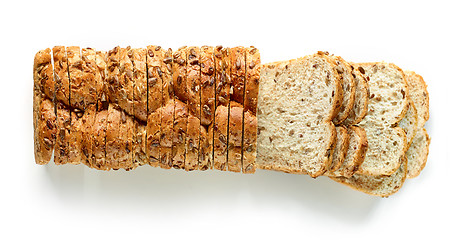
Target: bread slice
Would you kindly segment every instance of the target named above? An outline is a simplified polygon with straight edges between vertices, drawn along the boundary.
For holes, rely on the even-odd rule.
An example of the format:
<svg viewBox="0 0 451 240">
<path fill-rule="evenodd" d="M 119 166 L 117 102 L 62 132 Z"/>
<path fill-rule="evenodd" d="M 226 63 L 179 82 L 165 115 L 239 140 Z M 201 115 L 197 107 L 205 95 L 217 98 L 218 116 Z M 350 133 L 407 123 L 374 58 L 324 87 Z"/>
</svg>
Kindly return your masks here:
<svg viewBox="0 0 451 240">
<path fill-rule="evenodd" d="M 325 172 L 330 163 L 330 154 L 336 140 L 336 132 L 332 120 L 341 104 L 343 94 L 340 80 L 335 63 L 328 58 L 325 53 L 321 52 L 313 55 L 293 60 L 263 65 L 259 88 L 258 125 L 257 164 L 258 168 L 282 171 L 292 173 L 306 173 L 313 177 L 317 177 Z"/>
<path fill-rule="evenodd" d="M 349 178 L 343 177 L 339 177 L 331 178 L 335 181 L 341 183 L 350 187 L 356 190 L 369 194 L 383 197 L 387 197 L 397 192 L 401 188 L 404 183 L 406 178 L 407 168 L 407 162 L 406 158 L 402 158 L 400 166 L 395 173 L 389 175 L 371 176 L 356 174 Z"/>
<path fill-rule="evenodd" d="M 134 130 L 133 139 L 132 147 L 133 151 L 134 161 L 137 166 L 141 166 L 148 163 L 146 155 L 146 138 L 147 104 L 147 80 L 146 73 L 147 75 L 146 58 L 146 49 L 142 48 L 137 48 L 132 50 L 132 55 L 131 59 L 133 66 L 133 77 L 134 81 L 133 96 Z"/>
<path fill-rule="evenodd" d="M 168 50 L 163 49 L 156 51 L 155 55 L 160 57 L 160 61 L 162 76 L 162 105 L 161 126 L 160 145 L 161 143 L 160 152 L 160 167 L 166 169 L 172 168 L 173 157 L 172 152 L 174 111 L 174 103 L 172 83 L 172 49 L 169 48 Z"/>
<path fill-rule="evenodd" d="M 343 163 L 345 159 L 349 144 L 350 140 L 350 135 L 345 127 L 341 126 L 336 126 L 335 129 L 336 129 L 337 135 L 336 144 L 332 154 L 332 159 L 331 163 L 328 167 L 328 172 L 333 172 L 337 170 Z"/>
<path fill-rule="evenodd" d="M 123 164 L 121 168 L 122 168 L 128 171 L 134 169 L 138 166 L 133 160 L 134 159 L 133 152 L 134 154 L 133 144 L 133 140 L 135 136 L 134 127 L 134 121 L 133 116 L 126 114 L 125 111 L 122 111 L 123 117 L 125 116 L 125 123 L 122 118 L 121 131 L 124 130 L 124 134 L 122 134 L 123 140 L 124 138 L 123 144 L 125 148 L 125 155 Z"/>
<path fill-rule="evenodd" d="M 230 74 L 231 84 L 231 88 L 230 92 L 231 96 L 231 101 L 237 105 L 232 106 L 232 102 L 230 104 L 229 127 L 228 140 L 229 138 L 228 147 L 228 170 L 235 172 L 242 172 L 242 160 L 243 162 L 242 149 L 243 124 L 244 112 L 243 106 L 244 100 L 244 89 L 246 73 L 246 51 L 244 47 L 235 47 L 230 49 L 230 62 L 231 70 Z M 242 140 L 235 139 L 239 137 Z"/>
<path fill-rule="evenodd" d="M 430 139 L 427 133 L 426 129 L 423 128 L 424 125 L 429 118 L 429 95 L 427 90 L 427 86 L 422 77 L 414 72 L 410 71 L 405 71 L 408 85 L 409 89 L 409 97 L 417 110 L 418 120 L 416 127 L 416 134 L 413 139 L 412 143 L 406 153 L 408 164 L 407 177 L 412 178 L 417 177 L 425 166 L 427 161 L 427 158 L 429 150 Z"/>
<path fill-rule="evenodd" d="M 333 120 L 334 124 L 336 125 L 340 124 L 347 119 L 354 105 L 356 88 L 355 80 L 352 74 L 352 70 L 351 65 L 339 56 L 331 56 L 332 60 L 337 64 L 337 71 L 341 78 L 341 84 L 343 91 L 343 100 L 338 113 Z"/>
<path fill-rule="evenodd" d="M 349 137 L 348 147 L 344 150 L 346 153 L 344 159 L 342 163 L 335 171 L 331 171 L 327 172 L 327 176 L 337 177 L 339 176 L 343 176 L 348 178 L 354 175 L 354 174 L 359 168 L 365 158 L 368 147 L 367 137 L 364 129 L 357 126 L 351 126 L 347 128 Z"/>
<path fill-rule="evenodd" d="M 215 91 L 216 105 L 214 125 L 209 129 L 212 129 L 213 141 L 212 143 L 214 147 L 213 152 L 213 159 L 214 169 L 225 171 L 227 167 L 228 120 L 229 113 L 230 91 L 230 62 L 229 49 L 221 46 L 217 46 L 214 51 L 215 51 L 215 84 L 216 88 Z"/>
<path fill-rule="evenodd" d="M 70 111 L 68 107 L 69 105 L 69 98 L 70 94 L 69 84 L 68 65 L 67 61 L 66 48 L 62 46 L 57 46 L 53 48 L 54 75 L 56 87 L 54 104 L 56 105 L 56 123 L 57 131 L 56 140 L 54 148 L 54 161 L 56 165 L 68 163 L 69 148 L 68 143 L 68 139 L 70 135 Z"/>
<path fill-rule="evenodd" d="M 199 47 L 189 47 L 187 50 L 187 76 L 186 80 L 187 90 L 187 105 L 190 113 L 188 117 L 187 124 L 187 131 L 185 145 L 186 152 L 185 165 L 185 171 L 198 170 L 199 153 L 200 119 L 200 65 L 199 61 L 200 55 L 200 51 Z"/>
<path fill-rule="evenodd" d="M 246 49 L 246 74 L 245 83 L 244 106 L 243 135 L 243 173 L 254 173 L 256 168 L 257 146 L 256 148 L 257 142 L 257 108 L 259 88 L 258 88 L 260 80 L 261 66 L 260 51 L 256 48 L 252 46 Z"/>
<path fill-rule="evenodd" d="M 162 94 L 163 84 L 163 73 L 161 70 L 162 58 L 161 47 L 159 46 L 152 45 L 147 47 L 147 71 L 148 103 L 148 114 L 146 131 L 147 133 L 146 147 L 146 152 L 149 163 L 151 166 L 155 167 L 159 166 L 161 155 L 160 145 L 161 125 L 161 112 L 157 112 L 157 109 L 161 108 L 163 98 Z"/>
<path fill-rule="evenodd" d="M 242 133 L 243 115 L 243 106 L 236 102 L 232 101 L 230 103 L 229 123 L 228 146 L 228 171 L 241 172 L 242 166 L 242 137 L 243 131 Z"/>
<path fill-rule="evenodd" d="M 99 170 L 108 170 L 106 163 L 106 133 L 108 113 L 107 84 L 106 61 L 106 53 L 101 51 L 97 51 L 95 60 L 96 62 L 96 74 L 95 75 L 97 91 L 97 109 L 94 122 L 91 127 L 92 141 L 92 160 L 89 166 Z"/>
<path fill-rule="evenodd" d="M 417 125 L 418 121 L 417 111 L 414 105 L 412 100 L 408 97 L 408 108 L 406 114 L 403 119 L 399 122 L 399 126 L 403 129 L 406 134 L 407 140 L 407 147 L 408 149 L 413 140 L 414 136 L 415 136 L 418 129 Z"/>
<path fill-rule="evenodd" d="M 392 175 L 398 169 L 407 148 L 407 140 L 406 135 L 402 129 L 397 126 L 400 120 L 405 116 L 408 105 L 408 89 L 404 73 L 400 68 L 393 64 L 389 63 L 380 62 L 378 63 L 360 63 L 355 66 L 369 77 L 369 82 L 370 95 L 368 107 L 368 112 L 364 119 L 359 124 L 366 132 L 368 140 L 368 148 L 365 159 L 357 173 L 364 175 L 376 176 L 381 175 Z"/>
<path fill-rule="evenodd" d="M 94 104 L 88 104 L 81 119 L 81 125 L 82 123 L 81 132 L 81 145 L 82 159 L 81 163 L 91 168 L 92 168 L 93 158 L 93 130 L 91 129 L 94 125 L 95 120 L 96 116 L 96 105 Z"/>
<path fill-rule="evenodd" d="M 187 47 L 182 47 L 173 53 L 173 84 L 175 103 L 173 129 L 173 141 L 172 145 L 173 157 L 172 167 L 178 169 L 184 169 L 185 163 L 185 143 L 187 130 L 188 110 L 186 104 L 181 101 L 186 101 L 186 73 L 187 67 Z"/>
<path fill-rule="evenodd" d="M 38 52 L 35 56 L 33 70 L 34 85 L 33 92 L 33 114 L 34 136 L 34 150 L 35 160 L 37 164 L 47 164 L 51 159 L 56 139 L 56 119 L 55 110 L 53 102 L 53 94 L 55 90 L 54 86 L 52 60 L 51 50 L 49 48 Z"/>
<path fill-rule="evenodd" d="M 358 124 L 365 117 L 368 110 L 368 103 L 370 95 L 368 83 L 369 77 L 364 74 L 363 68 L 354 67 L 352 63 L 351 65 L 353 79 L 354 77 L 356 91 L 355 92 L 355 98 L 353 106 L 348 116 L 344 121 L 343 124 L 349 126 Z"/>
<path fill-rule="evenodd" d="M 200 50 L 200 74 L 200 83 L 201 89 L 200 93 L 201 103 L 201 109 L 200 116 L 202 126 L 204 129 L 210 125 L 214 122 L 215 102 L 215 66 L 214 47 L 208 46 L 203 46 Z M 206 134 L 204 139 L 202 136 L 200 139 L 201 142 L 200 145 L 201 146 L 199 156 L 199 166 L 201 170 L 204 170 L 212 168 L 213 147 L 213 134 Z"/>
<path fill-rule="evenodd" d="M 225 171 L 227 170 L 227 157 L 228 135 L 228 125 L 229 111 L 228 106 L 220 105 L 216 107 L 215 116 L 215 120 L 214 125 L 210 128 L 209 133 L 214 134 L 214 168 L 218 170 Z M 213 128 L 213 131 L 210 129 Z"/>
<path fill-rule="evenodd" d="M 81 137 L 82 139 L 81 130 L 82 126 L 81 119 L 83 112 L 85 108 L 84 100 L 82 71 L 82 64 L 80 48 L 77 46 L 72 46 L 66 48 L 67 54 L 68 67 L 69 77 L 69 87 L 70 91 L 69 100 L 69 105 L 73 108 L 70 112 L 70 134 L 68 138 L 69 154 L 68 158 L 68 162 L 72 164 L 80 164 L 82 152 L 81 151 Z"/>
<path fill-rule="evenodd" d="M 425 128 L 421 128 L 416 134 L 414 138 L 412 143 L 406 153 L 406 156 L 408 160 L 407 173 L 407 178 L 411 179 L 417 177 L 424 168 L 426 164 L 429 151 L 430 139 Z"/>
<path fill-rule="evenodd" d="M 418 127 L 419 129 L 423 127 L 429 118 L 429 94 L 427 90 L 427 86 L 425 82 L 421 76 L 412 71 L 405 71 L 407 82 L 409 89 L 409 96 L 412 100 L 417 111 L 418 117 Z"/>
<path fill-rule="evenodd" d="M 173 132 L 173 137 L 172 150 L 173 158 L 172 167 L 176 169 L 185 169 L 185 141 L 187 132 L 187 128 L 188 114 L 189 114 L 187 105 L 177 99 L 174 99 L 174 105 L 175 103 L 174 111 L 175 117 L 174 115 Z M 176 60 L 174 58 L 174 63 Z"/>
<path fill-rule="evenodd" d="M 107 121 L 106 133 L 105 137 L 106 147 L 106 156 L 105 169 L 114 169 L 116 170 L 120 168 L 120 160 L 121 150 L 120 141 L 121 143 L 120 131 L 121 111 L 115 109 L 114 105 L 110 104 L 108 108 Z"/>
</svg>

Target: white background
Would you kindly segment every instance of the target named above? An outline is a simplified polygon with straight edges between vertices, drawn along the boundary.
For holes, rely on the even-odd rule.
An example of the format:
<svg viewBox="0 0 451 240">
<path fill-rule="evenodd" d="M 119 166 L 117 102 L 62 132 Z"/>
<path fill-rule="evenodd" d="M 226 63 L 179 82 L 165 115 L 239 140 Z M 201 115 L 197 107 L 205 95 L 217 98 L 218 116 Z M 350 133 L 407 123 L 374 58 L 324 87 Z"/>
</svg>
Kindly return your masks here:
<svg viewBox="0 0 451 240">
<path fill-rule="evenodd" d="M 0 239 L 28 238 L 41 239 L 64 239 L 97 238 L 119 239 L 130 238 L 227 239 L 244 238 L 272 239 L 286 237 L 314 239 L 349 238 L 363 237 L 373 239 L 449 236 L 451 207 L 450 190 L 450 81 L 449 71 L 451 67 L 450 6 L 446 1 L 369 1 L 329 1 L 287 2 L 279 0 L 247 3 L 243 1 L 202 2 L 192 1 L 135 2 L 136 1 L 80 1 L 25 1 L 3 1 L 0 12 L 1 54 L 0 60 L 1 80 L 1 150 Z M 431 115 L 426 127 L 432 138 L 427 166 L 418 178 L 408 181 L 398 193 L 386 199 L 365 195 L 322 177 L 315 180 L 308 177 L 260 170 L 254 176 L 215 171 L 189 172 L 143 167 L 130 172 L 121 171 L 107 172 L 95 171 L 82 166 L 56 166 L 52 163 L 45 166 L 34 165 L 32 127 L 32 67 L 34 54 L 39 50 L 56 45 L 76 45 L 108 50 L 117 45 L 142 47 L 152 44 L 175 48 L 185 45 L 254 45 L 260 48 L 263 63 L 300 57 L 322 49 L 356 62 L 385 60 L 421 74 L 429 86 Z"/>
</svg>

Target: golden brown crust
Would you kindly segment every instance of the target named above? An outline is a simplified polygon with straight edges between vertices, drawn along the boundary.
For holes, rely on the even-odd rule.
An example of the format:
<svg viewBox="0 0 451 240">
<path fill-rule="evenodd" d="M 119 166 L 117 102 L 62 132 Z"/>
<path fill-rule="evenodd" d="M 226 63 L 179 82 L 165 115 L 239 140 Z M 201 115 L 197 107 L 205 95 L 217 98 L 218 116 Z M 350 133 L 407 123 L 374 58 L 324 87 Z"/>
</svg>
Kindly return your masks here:
<svg viewBox="0 0 451 240">
<path fill-rule="evenodd" d="M 228 170 L 235 172 L 241 172 L 242 168 L 242 138 L 243 108 L 241 104 L 231 101 L 230 104 L 229 122 L 228 155 Z"/>
<path fill-rule="evenodd" d="M 173 160 L 172 167 L 178 169 L 185 169 L 185 142 L 187 130 L 188 113 L 188 109 L 185 103 L 184 103 L 176 99 L 174 101 L 175 105 L 174 112 L 175 112 L 173 129 L 173 136 L 172 153 L 174 157 Z"/>
<path fill-rule="evenodd" d="M 94 137 L 92 128 L 94 124 L 96 116 L 96 105 L 94 104 L 89 104 L 86 109 L 82 117 L 81 118 L 81 124 L 82 126 L 80 130 L 81 130 L 81 150 L 82 154 L 81 158 L 81 162 L 87 166 L 91 168 L 92 168 L 93 158 L 94 158 L 93 153 L 93 139 Z"/>
<path fill-rule="evenodd" d="M 133 107 L 134 121 L 133 125 L 134 130 L 132 148 L 133 154 L 133 160 L 135 165 L 140 166 L 144 165 L 148 163 L 146 155 L 146 142 L 147 108 L 147 80 L 146 73 L 147 75 L 146 58 L 146 49 L 140 48 L 138 49 L 132 49 L 132 55 L 131 59 L 133 66 L 133 77 L 134 81 L 133 96 Z"/>
<path fill-rule="evenodd" d="M 169 48 L 168 51 L 161 49 L 161 55 L 160 62 L 161 60 L 162 82 L 162 101 L 161 130 L 160 141 L 161 145 L 160 149 L 161 153 L 160 166 L 161 168 L 168 169 L 172 167 L 173 158 L 172 151 L 173 132 L 174 110 L 174 98 L 172 76 L 173 63 L 172 58 L 172 49 Z"/>
<path fill-rule="evenodd" d="M 121 139 L 120 134 L 121 136 L 120 130 L 121 112 L 115 108 L 111 103 L 108 108 L 107 124 L 106 131 L 106 158 L 105 167 L 108 169 L 112 169 L 116 170 L 120 168 L 120 164 L 119 164 L 122 159 L 121 152 Z"/>
<path fill-rule="evenodd" d="M 186 151 L 185 146 L 185 142 L 187 130 L 188 110 L 187 105 L 181 101 L 186 101 L 186 82 L 187 54 L 187 47 L 182 47 L 173 53 L 173 73 L 172 77 L 173 81 L 174 97 L 174 107 L 173 138 L 172 151 L 173 159 L 172 166 L 177 169 L 184 169 L 185 163 L 185 156 Z"/>
<path fill-rule="evenodd" d="M 328 168 L 328 172 L 333 172 L 337 170 L 343 163 L 348 149 L 350 137 L 346 128 L 341 126 L 337 126 L 336 128 L 337 132 L 337 141 L 335 142 L 341 141 L 339 150 L 336 148 L 337 144 L 334 149 L 334 150 L 331 154 L 333 157 L 332 161 L 329 167 Z"/>
<path fill-rule="evenodd" d="M 160 108 L 155 111 L 149 114 L 147 121 L 146 134 L 147 134 L 146 147 L 146 152 L 149 163 L 152 167 L 156 167 L 159 166 L 160 158 L 160 137 L 161 115 L 161 108 Z"/>
<path fill-rule="evenodd" d="M 256 168 L 256 153 L 257 145 L 256 147 L 257 141 L 257 117 L 249 110 L 244 113 L 244 120 L 243 155 L 243 173 L 254 173 Z"/>
<path fill-rule="evenodd" d="M 33 75 L 34 79 L 33 100 L 33 113 L 34 135 L 34 148 L 35 160 L 37 164 L 46 164 L 50 161 L 55 142 L 56 126 L 56 119 L 53 101 L 54 88 L 55 84 L 53 78 L 53 69 L 51 61 L 51 51 L 49 48 L 37 53 L 34 60 Z"/>
<path fill-rule="evenodd" d="M 201 170 L 205 170 L 213 167 L 212 161 L 213 159 L 213 134 L 209 134 L 206 132 L 204 137 L 201 131 L 206 130 L 206 128 L 214 122 L 215 102 L 215 63 L 214 48 L 209 46 L 202 46 L 201 49 L 200 61 L 201 71 L 201 77 L 200 81 L 201 85 L 201 91 L 200 95 L 201 99 L 201 127 L 200 146 L 201 146 L 199 154 L 199 166 Z"/>
<path fill-rule="evenodd" d="M 369 77 L 364 74 L 363 68 L 354 67 L 354 63 L 351 63 L 352 73 L 355 83 L 356 88 L 355 95 L 354 105 L 351 110 L 347 118 L 342 124 L 349 125 L 354 125 L 360 123 L 366 115 L 368 108 L 368 103 L 370 95 L 368 83 Z"/>
<path fill-rule="evenodd" d="M 93 137 L 92 142 L 92 153 L 93 159 L 89 166 L 99 170 L 109 170 L 109 166 L 106 163 L 106 132 L 108 116 L 108 109 L 105 110 L 97 111 L 94 122 L 91 128 L 91 132 Z"/>
<path fill-rule="evenodd" d="M 61 102 L 67 106 L 69 106 L 69 98 L 70 92 L 69 84 L 68 65 L 66 52 L 66 48 L 63 46 L 57 46 L 53 48 L 54 71 L 55 80 L 56 86 L 56 99 Z"/>
<path fill-rule="evenodd" d="M 228 128 L 228 119 L 230 95 L 230 64 L 229 49 L 219 46 L 215 48 L 215 91 L 216 105 L 214 125 L 210 128 L 212 131 L 211 135 L 213 135 L 213 163 L 215 169 L 224 171 L 227 170 L 227 150 Z"/>
<path fill-rule="evenodd" d="M 133 96 L 134 82 L 135 78 L 133 76 L 133 65 L 132 61 L 133 51 L 129 45 L 128 47 L 119 49 L 118 87 L 117 89 L 118 103 L 119 107 L 125 111 L 129 115 L 134 115 L 133 108 Z"/>
<path fill-rule="evenodd" d="M 190 113 L 187 120 L 187 130 L 185 146 L 186 151 L 185 166 L 185 170 L 188 171 L 197 170 L 198 168 L 198 160 L 199 144 L 200 128 L 199 130 L 200 124 L 200 120 L 196 117 Z"/>
<path fill-rule="evenodd" d="M 120 60 L 120 54 L 121 48 L 117 46 L 108 52 L 106 56 L 107 81 L 106 79 L 107 86 L 106 89 L 107 89 L 108 97 L 109 102 L 117 106 L 119 101 L 119 93 L 121 88 L 119 80 L 120 74 L 119 68 L 120 64 L 119 62 Z"/>
</svg>

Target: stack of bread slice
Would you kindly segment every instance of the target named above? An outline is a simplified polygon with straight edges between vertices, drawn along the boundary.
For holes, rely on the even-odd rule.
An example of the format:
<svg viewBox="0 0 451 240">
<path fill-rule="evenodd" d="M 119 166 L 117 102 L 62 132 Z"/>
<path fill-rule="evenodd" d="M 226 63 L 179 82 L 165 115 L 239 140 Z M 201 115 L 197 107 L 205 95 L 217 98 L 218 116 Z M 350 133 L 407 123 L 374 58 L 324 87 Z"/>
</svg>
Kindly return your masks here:
<svg viewBox="0 0 451 240">
<path fill-rule="evenodd" d="M 366 193 L 385 197 L 399 191 L 406 178 L 417 177 L 426 164 L 430 140 L 423 126 L 429 117 L 428 108 L 429 103 L 427 87 L 421 76 L 413 72 L 402 70 L 394 64 L 382 62 L 370 63 L 348 63 L 340 57 L 331 55 L 326 52 L 319 53 L 289 61 L 270 63 L 263 66 L 260 87 L 258 118 L 258 151 L 257 166 L 262 169 L 275 170 L 291 173 L 309 174 L 313 177 L 324 175 L 334 180 Z M 270 94 L 271 90 L 278 94 Z"/>
<path fill-rule="evenodd" d="M 258 169 L 274 170 L 317 177 L 322 175 L 366 193 L 381 196 L 388 196 L 398 191 L 407 177 L 417 177 L 426 164 L 430 139 L 423 127 L 429 116 L 427 87 L 421 76 L 388 63 L 352 63 L 326 52 L 320 52 L 297 59 L 261 65 L 259 50 L 254 47 L 182 47 L 174 51 L 152 45 L 145 48 L 117 47 L 108 52 L 85 48 L 59 46 L 36 53 L 34 64 L 34 92 L 33 117 L 35 144 L 35 159 L 38 164 L 46 164 L 53 158 L 56 164 L 81 164 L 100 170 L 129 170 L 145 165 L 167 169 L 204 170 L 210 169 L 247 173 L 253 173 Z"/>
</svg>

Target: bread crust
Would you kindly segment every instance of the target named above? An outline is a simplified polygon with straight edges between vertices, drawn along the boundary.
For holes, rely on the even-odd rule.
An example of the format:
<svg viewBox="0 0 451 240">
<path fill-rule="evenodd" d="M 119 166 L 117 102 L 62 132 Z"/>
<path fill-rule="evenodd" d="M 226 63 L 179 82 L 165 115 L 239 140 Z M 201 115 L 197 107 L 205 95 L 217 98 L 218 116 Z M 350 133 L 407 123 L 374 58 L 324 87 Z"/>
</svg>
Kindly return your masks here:
<svg viewBox="0 0 451 240">
<path fill-rule="evenodd" d="M 363 68 L 354 67 L 354 63 L 351 63 L 352 73 L 354 79 L 356 88 L 355 94 L 355 98 L 353 106 L 348 116 L 344 121 L 343 124 L 348 126 L 357 124 L 361 122 L 366 115 L 368 108 L 368 101 L 370 96 L 368 83 L 369 77 L 364 74 Z M 362 72 L 359 70 L 363 70 Z"/>
<path fill-rule="evenodd" d="M 200 83 L 201 91 L 200 89 L 201 107 L 200 115 L 201 123 L 201 127 L 199 161 L 199 169 L 204 170 L 209 169 L 213 167 L 213 143 L 213 134 L 208 134 L 207 131 L 209 125 L 213 124 L 214 120 L 215 106 L 215 63 L 214 48 L 209 46 L 202 46 L 200 50 Z M 205 129 L 205 136 L 201 133 Z"/>
<path fill-rule="evenodd" d="M 343 99 L 340 108 L 339 112 L 333 120 L 334 124 L 337 125 L 343 123 L 348 117 L 354 105 L 355 99 L 355 91 L 356 91 L 354 78 L 352 74 L 352 70 L 351 65 L 339 56 L 331 56 L 332 60 L 337 64 L 337 71 L 341 78 L 341 86 L 343 90 Z"/>
<path fill-rule="evenodd" d="M 172 58 L 172 49 L 166 50 L 162 49 L 156 52 L 156 56 L 160 56 L 162 77 L 162 111 L 161 115 L 160 156 L 160 168 L 168 169 L 172 167 L 173 157 L 172 152 L 173 132 L 174 110 L 175 106 L 174 105 L 173 82 L 172 81 L 172 67 L 173 63 Z M 161 51 L 161 55 L 157 53 Z"/>
<path fill-rule="evenodd" d="M 56 121 L 57 131 L 56 140 L 54 148 L 54 161 L 56 165 L 68 163 L 69 148 L 68 143 L 68 139 L 70 135 L 70 111 L 68 107 L 69 105 L 69 101 L 70 91 L 69 84 L 68 65 L 66 52 L 66 48 L 62 46 L 57 46 L 53 48 L 54 69 L 55 85 L 56 83 L 55 94 L 55 98 L 54 103 L 56 106 Z"/>
<path fill-rule="evenodd" d="M 416 150 L 412 148 L 407 151 L 406 156 L 408 160 L 407 173 L 407 178 L 411 179 L 416 177 L 419 176 L 419 175 L 426 165 L 429 152 L 429 147 L 431 139 L 430 138 L 425 128 L 423 128 L 418 131 L 417 136 L 415 136 L 414 142 L 418 141 L 420 145 L 421 143 L 422 145 L 418 148 L 419 152 L 413 153 Z"/>
<path fill-rule="evenodd" d="M 342 126 L 336 126 L 337 138 L 335 147 L 333 153 L 331 153 L 332 157 L 332 161 L 328 168 L 327 172 L 333 172 L 337 170 L 343 163 L 348 149 L 350 137 L 346 128 Z"/>
<path fill-rule="evenodd" d="M 53 101 L 53 95 L 55 91 L 54 86 L 53 69 L 51 61 L 51 50 L 48 48 L 35 54 L 33 70 L 34 85 L 33 92 L 33 115 L 34 137 L 34 150 L 35 160 L 37 164 L 46 164 L 50 161 L 55 142 L 56 126 L 56 119 Z"/>
<path fill-rule="evenodd" d="M 121 149 L 121 133 L 120 129 L 121 115 L 121 111 L 117 110 L 113 104 L 109 104 L 108 109 L 107 124 L 106 131 L 106 135 L 105 139 L 106 143 L 106 160 L 105 165 L 106 169 L 111 169 L 118 170 L 120 167 L 120 163 L 123 158 L 122 153 L 123 155 L 123 149 Z"/>
<path fill-rule="evenodd" d="M 147 84 L 146 49 L 142 48 L 132 49 L 132 55 L 131 59 L 133 66 L 133 77 L 134 81 L 133 96 L 133 111 L 134 119 L 133 126 L 134 130 L 132 147 L 133 151 L 133 160 L 135 165 L 140 166 L 144 165 L 148 163 L 146 155 L 146 139 L 147 111 Z"/>
<path fill-rule="evenodd" d="M 215 57 L 215 91 L 216 105 L 214 125 L 209 129 L 212 129 L 213 141 L 212 143 L 213 147 L 213 161 L 214 169 L 225 171 L 227 170 L 227 157 L 228 135 L 229 104 L 230 100 L 230 64 L 229 49 L 221 46 L 217 46 L 214 51 Z"/>
<path fill-rule="evenodd" d="M 172 167 L 178 169 L 184 169 L 185 163 L 186 152 L 185 145 L 186 136 L 187 132 L 188 110 L 187 105 L 183 101 L 187 101 L 186 97 L 187 57 L 187 47 L 182 47 L 173 53 L 173 72 L 172 79 L 173 77 L 174 100 L 175 110 L 174 108 L 173 137 L 172 151 L 173 158 Z"/>
</svg>

